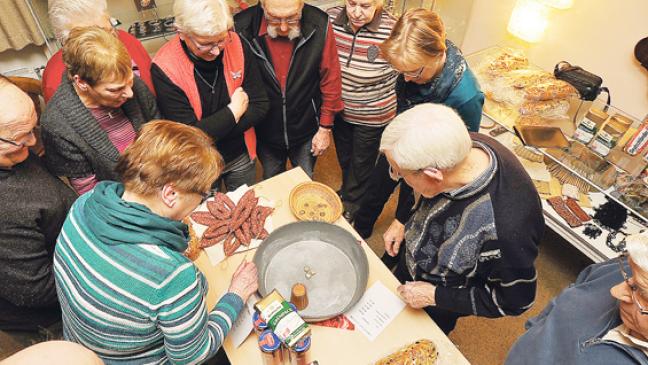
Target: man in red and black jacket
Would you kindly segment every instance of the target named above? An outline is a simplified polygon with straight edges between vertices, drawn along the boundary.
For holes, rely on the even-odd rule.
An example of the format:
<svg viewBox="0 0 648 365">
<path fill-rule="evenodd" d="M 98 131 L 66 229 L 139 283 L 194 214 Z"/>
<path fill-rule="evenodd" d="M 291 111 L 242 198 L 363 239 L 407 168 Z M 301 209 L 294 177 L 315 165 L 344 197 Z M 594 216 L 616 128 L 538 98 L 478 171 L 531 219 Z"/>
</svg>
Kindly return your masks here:
<svg viewBox="0 0 648 365">
<path fill-rule="evenodd" d="M 261 65 L 261 74 L 270 102 L 270 109 L 265 122 L 260 124 L 256 130 L 258 142 L 257 152 L 264 169 L 264 178 L 269 178 L 285 171 L 286 160 L 290 159 L 292 165 L 302 167 L 307 174 L 312 177 L 316 157 L 324 153 L 330 144 L 334 115 L 343 109 L 341 98 L 341 78 L 335 39 L 326 13 L 299 0 L 265 0 L 261 4 L 248 8 L 235 16 L 235 29 L 249 45 Z"/>
</svg>

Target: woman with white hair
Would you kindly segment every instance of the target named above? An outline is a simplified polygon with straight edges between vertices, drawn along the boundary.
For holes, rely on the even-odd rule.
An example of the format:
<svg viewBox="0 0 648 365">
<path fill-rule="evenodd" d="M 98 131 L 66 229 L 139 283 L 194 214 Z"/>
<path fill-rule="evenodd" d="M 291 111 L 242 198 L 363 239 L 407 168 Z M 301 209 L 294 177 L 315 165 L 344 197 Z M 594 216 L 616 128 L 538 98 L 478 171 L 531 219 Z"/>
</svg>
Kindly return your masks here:
<svg viewBox="0 0 648 365">
<path fill-rule="evenodd" d="M 256 140 L 253 127 L 265 117 L 269 104 L 254 57 L 248 45 L 233 31 L 233 21 L 227 2 L 223 0 L 175 0 L 173 8 L 178 34 L 160 49 L 154 58 L 151 72 L 158 98 L 158 105 L 165 118 L 198 127 L 213 138 L 226 163 L 222 176 L 227 190 L 231 191 L 244 184 L 253 185 L 256 180 L 255 158 L 256 154 Z"/>
<path fill-rule="evenodd" d="M 112 32 L 125 46 L 131 58 L 133 72 L 144 81 L 151 91 L 153 91 L 150 69 L 151 59 L 141 42 L 127 32 L 115 29 L 107 10 L 107 4 L 105 0 L 49 0 L 48 7 L 49 19 L 57 39 L 61 44 L 65 44 L 72 29 L 76 27 L 98 26 Z M 53 96 L 61 81 L 65 71 L 61 49 L 49 59 L 43 72 L 42 85 L 44 98 L 46 103 Z"/>
<path fill-rule="evenodd" d="M 439 104 L 424 103 L 416 106 L 398 115 L 386 128 L 382 137 L 380 149 L 386 157 L 390 177 L 395 180 L 402 179 L 421 196 L 416 208 L 406 226 L 403 254 L 394 274 L 403 284 L 397 290 L 407 304 L 415 308 L 423 308 L 446 334 L 453 329 L 459 316 L 473 315 L 492 318 L 520 314 L 530 308 L 534 301 L 536 288 L 536 274 L 534 263 L 545 228 L 541 202 L 530 178 L 514 154 L 499 142 L 485 135 L 468 132 L 462 119 L 452 108 Z M 385 251 L 393 257 L 399 252 L 401 242 L 387 241 Z"/>
</svg>

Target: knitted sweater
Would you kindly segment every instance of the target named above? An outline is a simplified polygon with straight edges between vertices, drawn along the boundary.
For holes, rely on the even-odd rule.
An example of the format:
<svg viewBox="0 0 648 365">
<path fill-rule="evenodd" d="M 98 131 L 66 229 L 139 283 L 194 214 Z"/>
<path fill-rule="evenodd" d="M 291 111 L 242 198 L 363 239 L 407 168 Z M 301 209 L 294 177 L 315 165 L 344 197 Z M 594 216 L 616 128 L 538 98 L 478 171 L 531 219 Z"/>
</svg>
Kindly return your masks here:
<svg viewBox="0 0 648 365">
<path fill-rule="evenodd" d="M 0 276 L 3 282 L 0 286 L 0 330 L 36 330 L 38 326 L 47 326 L 60 320 L 60 311 L 56 295 L 52 263 L 55 241 L 68 211 L 76 197 L 75 193 L 61 181 L 49 173 L 36 155 L 30 155 L 28 159 L 9 170 L 0 170 L 0 231 Z"/>
<path fill-rule="evenodd" d="M 117 149 L 88 109 L 81 101 L 74 89 L 70 80 L 66 78 L 60 85 L 57 91 L 48 104 L 41 118 L 43 144 L 46 150 L 45 159 L 48 168 L 56 175 L 72 178 L 77 177 L 84 177 L 95 174 L 99 181 L 108 180 L 117 180 L 118 176 L 114 173 L 114 168 L 120 155 Z M 143 124 L 153 119 L 160 118 L 155 98 L 148 88 L 139 78 L 135 77 L 133 87 L 133 97 L 122 105 L 122 109 L 137 131 Z"/>
<path fill-rule="evenodd" d="M 64 337 L 68 340 L 79 343 L 96 352 L 106 363 L 191 364 L 202 362 L 216 353 L 244 305 L 237 294 L 227 293 L 210 312 L 206 305 L 207 281 L 193 263 L 182 254 L 187 247 L 188 228 L 185 224 L 156 215 L 143 205 L 122 200 L 123 184 L 105 181 L 98 184 L 95 189 L 79 198 L 70 211 L 57 242 L 54 264 L 58 294 L 63 313 Z"/>
<path fill-rule="evenodd" d="M 488 169 L 472 183 L 448 193 L 443 193 L 431 198 L 421 198 L 417 208 L 407 225 L 405 255 L 408 269 L 415 280 L 425 280 L 437 286 L 435 297 L 437 307 L 462 314 L 495 317 L 520 314 L 533 305 L 536 288 L 536 272 L 534 266 L 538 245 L 544 233 L 544 220 L 541 203 L 531 179 L 512 152 L 490 137 L 471 132 L 474 145 L 489 154 L 491 163 Z"/>
<path fill-rule="evenodd" d="M 371 126 L 383 126 L 392 120 L 396 114 L 396 100 L 395 85 L 398 74 L 380 54 L 379 46 L 388 38 L 396 21 L 388 12 L 378 10 L 372 21 L 354 33 L 350 27 L 345 7 L 339 6 L 327 10 L 335 35 L 341 71 L 342 83 L 342 98 L 345 107 L 343 113 L 344 120 L 350 123 Z"/>
</svg>

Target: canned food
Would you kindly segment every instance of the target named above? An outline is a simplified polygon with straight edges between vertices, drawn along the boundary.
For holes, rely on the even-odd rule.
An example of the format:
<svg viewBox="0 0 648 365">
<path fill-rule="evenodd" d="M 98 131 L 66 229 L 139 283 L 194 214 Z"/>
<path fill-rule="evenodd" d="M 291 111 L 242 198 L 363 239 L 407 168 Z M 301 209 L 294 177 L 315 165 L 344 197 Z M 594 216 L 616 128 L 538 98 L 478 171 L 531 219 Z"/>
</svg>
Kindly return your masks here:
<svg viewBox="0 0 648 365">
<path fill-rule="evenodd" d="M 260 334 L 268 328 L 267 324 L 261 317 L 258 311 L 255 311 L 252 316 L 253 324 L 255 332 L 259 335 Z"/>
<path fill-rule="evenodd" d="M 258 344 L 262 354 L 263 365 L 282 365 L 284 359 L 283 352 L 281 346 L 281 342 L 277 336 L 270 330 L 265 330 L 259 335 Z"/>
<path fill-rule="evenodd" d="M 307 336 L 295 344 L 294 348 L 290 348 L 290 365 L 308 365 L 310 362 L 309 350 L 311 346 L 311 336 Z"/>
</svg>

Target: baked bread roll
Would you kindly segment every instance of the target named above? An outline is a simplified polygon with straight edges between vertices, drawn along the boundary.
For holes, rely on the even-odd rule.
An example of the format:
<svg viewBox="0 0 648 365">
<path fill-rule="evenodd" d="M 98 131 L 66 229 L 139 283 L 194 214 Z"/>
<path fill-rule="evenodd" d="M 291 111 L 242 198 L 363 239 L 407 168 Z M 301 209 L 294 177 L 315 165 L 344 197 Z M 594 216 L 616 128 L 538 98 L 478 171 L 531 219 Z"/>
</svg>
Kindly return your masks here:
<svg viewBox="0 0 648 365">
<path fill-rule="evenodd" d="M 432 341 L 425 339 L 421 339 L 409 345 L 386 357 L 379 360 L 375 365 L 435 365 L 438 355 L 435 345 Z"/>
</svg>

